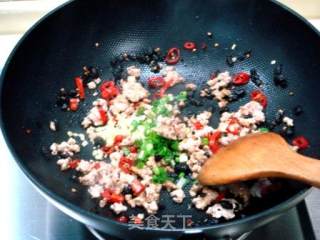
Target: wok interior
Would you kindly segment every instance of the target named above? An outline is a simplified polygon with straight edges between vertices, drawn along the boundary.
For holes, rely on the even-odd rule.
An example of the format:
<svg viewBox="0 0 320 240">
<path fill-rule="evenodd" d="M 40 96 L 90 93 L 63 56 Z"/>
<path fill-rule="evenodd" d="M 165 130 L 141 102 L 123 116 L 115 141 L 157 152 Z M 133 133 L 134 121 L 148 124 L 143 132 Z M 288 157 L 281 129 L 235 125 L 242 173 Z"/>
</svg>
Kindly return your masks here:
<svg viewBox="0 0 320 240">
<path fill-rule="evenodd" d="M 298 104 L 303 106 L 305 113 L 297 119 L 295 128 L 298 135 L 302 134 L 310 139 L 311 147 L 304 153 L 314 157 L 320 157 L 317 151 L 320 147 L 320 136 L 318 132 L 320 125 L 320 108 L 317 107 L 320 69 L 318 64 L 320 56 L 319 36 L 291 14 L 269 1 L 230 1 L 219 0 L 215 1 L 205 0 L 195 2 L 191 0 L 170 1 L 168 0 L 152 2 L 145 0 L 99 1 L 74 1 L 51 15 L 28 34 L 17 49 L 10 62 L 3 77 L 2 106 L 3 129 L 7 137 L 7 142 L 12 148 L 22 166 L 40 183 L 52 192 L 83 209 L 94 211 L 103 216 L 114 217 L 110 210 L 96 207 L 97 202 L 91 199 L 85 188 L 72 178 L 73 173 L 60 171 L 54 158 L 44 156 L 41 152 L 42 146 L 48 146 L 53 142 L 59 142 L 66 138 L 66 131 L 71 130 L 77 132 L 81 130 L 80 122 L 91 105 L 91 98 L 77 113 L 63 112 L 54 106 L 57 92 L 62 87 L 73 89 L 73 78 L 81 73 L 82 66 L 87 65 L 98 66 L 102 71 L 102 79 L 112 79 L 109 60 L 123 52 L 136 53 L 142 52 L 149 47 L 160 47 L 164 49 L 181 45 L 186 41 L 207 42 L 209 47 L 207 51 L 200 51 L 194 54 L 183 53 L 184 62 L 177 65 L 177 69 L 186 79 L 200 85 L 206 82 L 211 73 L 216 70 L 227 70 L 232 73 L 256 68 L 265 84 L 263 88 L 268 97 L 267 119 L 272 119 L 278 108 L 283 108 L 290 114 L 291 109 Z M 289 188 L 284 188 L 276 196 L 252 203 L 247 211 L 249 215 L 263 210 L 275 205 L 292 196 L 306 186 L 288 181 Z M 166 192 L 162 194 L 161 203 L 167 207 L 157 213 L 161 215 L 170 214 L 174 215 L 181 214 L 192 215 L 193 220 L 203 225 L 212 223 L 202 223 L 206 217 L 205 213 L 192 208 L 188 210 L 187 201 L 182 205 L 174 204 Z M 273 67 L 269 62 L 274 59 L 283 64 L 285 73 L 288 78 L 289 86 L 286 90 L 275 87 L 272 82 Z M 252 49 L 252 58 L 229 68 L 225 62 L 225 57 L 231 53 L 230 47 L 233 43 L 237 44 L 239 52 Z M 198 111 L 214 106 L 213 124 L 217 124 L 219 114 L 216 105 L 211 101 L 206 101 L 206 106 L 193 110 Z M 51 119 L 59 119 L 60 131 L 55 133 L 49 131 L 48 124 Z M 151 74 L 147 67 L 143 67 L 142 82 Z M 235 110 L 242 102 L 230 104 L 230 111 Z M 209 31 L 213 33 L 213 39 L 209 39 L 205 34 Z M 216 41 L 222 46 L 218 48 L 212 47 Z M 25 129 L 32 129 L 32 134 L 26 134 Z M 70 191 L 73 187 L 78 189 L 77 194 Z M 90 152 L 85 152 L 82 156 L 90 157 Z M 289 96 L 288 91 L 293 91 L 295 96 Z M 94 46 L 97 41 L 100 45 L 99 49 Z M 251 83 L 247 88 L 251 89 L 255 87 Z M 142 210 L 130 210 L 136 214 Z"/>
</svg>

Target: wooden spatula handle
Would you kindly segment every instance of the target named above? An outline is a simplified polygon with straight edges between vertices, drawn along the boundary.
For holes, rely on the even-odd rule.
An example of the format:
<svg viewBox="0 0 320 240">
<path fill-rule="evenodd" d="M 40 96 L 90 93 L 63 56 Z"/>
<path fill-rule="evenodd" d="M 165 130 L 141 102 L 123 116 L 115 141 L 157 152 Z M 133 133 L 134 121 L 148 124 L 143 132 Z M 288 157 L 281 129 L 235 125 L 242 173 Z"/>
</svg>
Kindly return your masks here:
<svg viewBox="0 0 320 240">
<path fill-rule="evenodd" d="M 320 161 L 316 159 L 311 158 L 296 154 L 291 160 L 290 158 L 291 165 L 286 168 L 282 168 L 282 170 L 279 177 L 283 177 L 298 180 L 319 188 L 320 188 Z"/>
</svg>

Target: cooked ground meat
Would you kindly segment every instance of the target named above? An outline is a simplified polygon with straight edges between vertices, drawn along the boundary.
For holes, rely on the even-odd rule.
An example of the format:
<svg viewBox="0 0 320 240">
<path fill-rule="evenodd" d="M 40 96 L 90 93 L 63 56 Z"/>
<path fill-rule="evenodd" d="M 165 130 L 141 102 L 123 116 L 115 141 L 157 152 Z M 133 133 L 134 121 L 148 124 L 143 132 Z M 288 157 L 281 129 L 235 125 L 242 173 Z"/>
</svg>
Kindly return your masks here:
<svg viewBox="0 0 320 240">
<path fill-rule="evenodd" d="M 134 102 L 138 102 L 143 99 L 147 97 L 148 97 L 149 94 L 147 90 L 143 88 L 143 86 L 138 82 L 137 81 L 135 76 L 129 76 L 126 82 L 125 80 L 122 85 L 122 92 L 123 94 L 129 101 Z"/>
<path fill-rule="evenodd" d="M 221 116 L 218 126 L 209 126 L 212 112 L 206 111 L 187 117 L 182 116 L 180 107 L 185 106 L 185 100 L 169 94 L 165 95 L 160 100 L 152 100 L 148 99 L 150 92 L 138 81 L 142 71 L 134 66 L 127 68 L 128 78 L 120 80 L 119 93 L 110 99 L 97 98 L 93 103 L 91 108 L 82 121 L 85 134 L 68 132 L 69 139 L 60 143 L 53 143 L 50 148 L 52 155 L 61 155 L 57 162 L 62 170 L 74 169 L 80 173 L 79 182 L 87 187 L 92 198 L 99 199 L 99 207 L 107 206 L 117 214 L 127 211 L 128 207 L 143 207 L 148 214 L 157 214 L 161 190 L 165 188 L 169 193 L 173 201 L 180 204 L 186 199 L 184 187 L 189 173 L 191 179 L 195 180 L 202 166 L 208 158 L 214 154 L 214 150 L 210 145 L 209 137 L 218 132 L 220 135 L 216 142 L 220 146 L 226 145 L 242 136 L 257 132 L 257 125 L 265 121 L 262 104 L 251 100 L 234 112 L 224 112 Z M 218 188 L 214 189 L 202 186 L 195 181 L 189 191 L 193 205 L 198 209 L 205 210 L 211 217 L 230 219 L 234 217 L 237 209 L 249 204 L 251 196 L 261 197 L 261 187 L 270 183 L 265 180 L 261 180 L 251 188 L 243 184 L 236 184 L 224 187 L 224 191 L 239 199 L 239 203 L 232 199 L 225 199 Z M 226 106 L 228 97 L 231 93 L 230 89 L 231 77 L 228 72 L 223 72 L 214 77 L 207 82 L 209 88 L 201 95 L 211 95 L 218 103 L 221 108 Z M 178 72 L 171 66 L 166 68 L 161 72 L 163 81 L 171 87 L 185 80 Z M 88 146 L 88 142 L 92 143 L 92 160 L 80 159 L 75 159 L 74 155 L 80 152 L 81 148 Z M 90 89 L 97 88 L 101 80 L 87 83 Z M 282 121 L 289 126 L 293 126 L 293 120 L 285 116 Z M 196 85 L 188 83 L 185 87 L 189 91 L 196 91 Z M 78 138 L 81 142 L 81 146 L 77 142 Z"/>
<path fill-rule="evenodd" d="M 222 72 L 224 73 L 219 73 L 218 75 L 207 81 L 211 94 L 216 101 L 217 99 L 219 107 L 221 108 L 225 107 L 228 103 L 227 99 L 231 94 L 231 90 L 229 89 L 232 79 L 229 73 L 230 72 Z"/>
</svg>

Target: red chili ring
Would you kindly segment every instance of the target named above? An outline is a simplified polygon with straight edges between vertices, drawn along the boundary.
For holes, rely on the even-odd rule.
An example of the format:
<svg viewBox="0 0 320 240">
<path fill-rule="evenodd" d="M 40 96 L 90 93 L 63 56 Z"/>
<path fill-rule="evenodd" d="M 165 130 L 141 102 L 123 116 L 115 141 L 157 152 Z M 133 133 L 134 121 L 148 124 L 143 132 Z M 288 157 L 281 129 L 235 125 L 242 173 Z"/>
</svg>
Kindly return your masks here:
<svg viewBox="0 0 320 240">
<path fill-rule="evenodd" d="M 248 83 L 250 79 L 250 75 L 248 73 L 244 72 L 241 72 L 237 74 L 233 77 L 233 81 L 232 79 L 234 85 L 244 85 Z"/>
<path fill-rule="evenodd" d="M 187 41 L 189 42 L 185 42 L 184 45 L 184 49 L 188 50 L 192 50 L 196 48 L 196 46 L 195 42 Z"/>
<path fill-rule="evenodd" d="M 150 77 L 147 81 L 149 87 L 152 88 L 158 88 L 164 86 L 165 82 L 164 78 L 161 76 L 154 76 Z"/>
<path fill-rule="evenodd" d="M 100 86 L 99 88 L 101 92 L 108 88 L 112 87 L 116 86 L 115 85 L 114 81 L 105 81 L 107 82 L 103 82 Z"/>
<path fill-rule="evenodd" d="M 268 102 L 266 95 L 261 91 L 259 90 L 253 90 L 255 91 L 251 92 L 250 97 L 252 101 L 255 101 L 260 103 L 263 107 L 264 109 L 267 106 Z"/>
<path fill-rule="evenodd" d="M 299 136 L 297 137 L 292 140 L 292 144 L 295 146 L 299 147 L 299 149 L 303 149 L 301 150 L 308 148 L 309 146 L 309 141 L 303 136 Z"/>
<path fill-rule="evenodd" d="M 167 56 L 166 54 L 165 62 L 170 65 L 173 65 L 179 62 L 180 60 L 180 49 L 178 48 L 170 48 L 168 51 Z"/>
</svg>

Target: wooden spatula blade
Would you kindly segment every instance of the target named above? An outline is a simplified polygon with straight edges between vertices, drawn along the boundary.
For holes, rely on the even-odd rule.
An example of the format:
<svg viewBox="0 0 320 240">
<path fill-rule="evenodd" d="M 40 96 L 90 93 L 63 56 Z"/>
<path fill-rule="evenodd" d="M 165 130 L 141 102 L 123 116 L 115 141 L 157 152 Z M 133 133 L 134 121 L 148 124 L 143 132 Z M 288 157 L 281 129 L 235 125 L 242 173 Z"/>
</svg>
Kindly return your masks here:
<svg viewBox="0 0 320 240">
<path fill-rule="evenodd" d="M 265 177 L 281 177 L 300 180 L 320 187 L 320 162 L 310 158 L 305 157 L 296 153 L 292 149 L 280 135 L 273 133 L 257 133 L 242 138 L 234 142 L 222 149 L 205 163 L 200 172 L 198 179 L 201 184 L 206 185 L 220 185 Z"/>
</svg>

